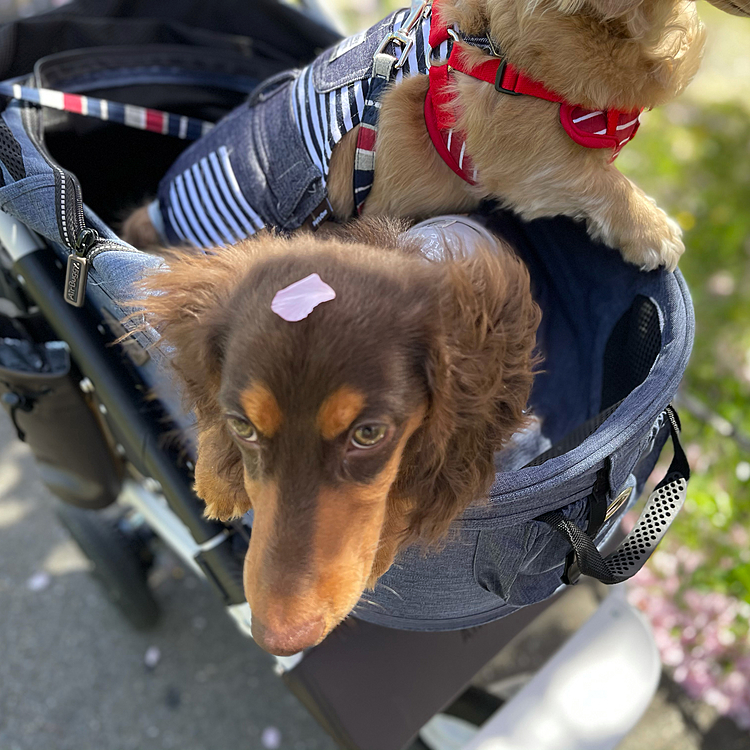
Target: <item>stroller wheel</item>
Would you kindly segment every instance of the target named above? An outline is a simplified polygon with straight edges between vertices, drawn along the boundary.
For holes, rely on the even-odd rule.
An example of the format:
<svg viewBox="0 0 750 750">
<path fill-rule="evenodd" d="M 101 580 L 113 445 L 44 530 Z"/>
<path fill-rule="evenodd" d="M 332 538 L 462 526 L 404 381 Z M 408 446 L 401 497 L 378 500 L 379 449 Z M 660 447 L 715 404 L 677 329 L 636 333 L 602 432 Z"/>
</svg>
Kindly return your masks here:
<svg viewBox="0 0 750 750">
<path fill-rule="evenodd" d="M 503 700 L 479 688 L 471 686 L 451 704 L 423 727 L 417 738 L 408 750 L 459 750 L 471 740 L 483 723 L 489 719 L 503 704 Z"/>
<path fill-rule="evenodd" d="M 124 530 L 114 521 L 95 511 L 82 509 L 61 503 L 56 510 L 58 518 L 93 566 L 92 574 L 102 585 L 108 597 L 119 609 L 135 629 L 149 629 L 157 623 L 160 609 L 148 585 L 147 574 L 153 558 L 142 537 Z"/>
</svg>

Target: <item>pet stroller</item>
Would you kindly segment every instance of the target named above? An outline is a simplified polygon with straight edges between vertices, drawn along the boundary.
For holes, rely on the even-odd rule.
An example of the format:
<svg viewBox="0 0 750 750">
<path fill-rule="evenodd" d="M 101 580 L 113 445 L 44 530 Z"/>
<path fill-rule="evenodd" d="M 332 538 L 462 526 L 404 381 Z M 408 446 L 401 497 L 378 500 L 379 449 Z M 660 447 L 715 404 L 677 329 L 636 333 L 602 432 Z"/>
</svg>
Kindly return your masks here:
<svg viewBox="0 0 750 750">
<path fill-rule="evenodd" d="M 244 100 L 259 81 L 307 61 L 340 38 L 315 15 L 267 0 L 237 8 L 233 2 L 76 1 L 54 12 L 0 29 L 0 78 L 8 84 L 109 100 L 111 118 L 103 120 L 41 107 L 20 98 L 6 98 L 0 121 L 0 239 L 3 247 L 0 376 L 2 399 L 19 435 L 34 451 L 47 486 L 64 501 L 60 515 L 136 624 L 146 625 L 155 618 L 155 603 L 144 581 L 150 555 L 145 529 L 135 531 L 126 550 L 106 539 L 93 511 L 117 502 L 132 510 L 193 569 L 212 584 L 241 628 L 248 631 L 249 615 L 242 588 L 242 562 L 251 531 L 247 524 L 207 521 L 192 488 L 192 454 L 168 436 L 189 423 L 164 387 L 163 356 L 145 333 L 117 342 L 127 330 L 123 291 L 160 261 L 128 247 L 111 228 L 124 210 L 151 192 L 186 141 L 119 123 L 112 102 L 156 108 L 213 122 Z M 452 702 L 480 667 L 582 573 L 613 585 L 631 576 L 646 560 L 683 502 L 689 471 L 679 443 L 679 421 L 669 405 L 688 362 L 694 325 L 689 294 L 680 273 L 642 273 L 622 262 L 618 253 L 591 243 L 582 226 L 563 218 L 526 223 L 489 206 L 477 220 L 512 243 L 530 269 L 535 295 L 544 313 L 538 340 L 545 361 L 530 400 L 540 428 L 530 441 L 521 435 L 516 452 L 498 456 L 498 472 L 488 502 L 477 502 L 458 521 L 454 538 L 434 555 L 408 552 L 368 597 L 372 603 L 307 654 L 278 660 L 286 682 L 343 748 L 403 748 L 431 716 Z M 602 635 L 605 618 L 631 619 L 644 656 L 643 668 L 652 691 L 659 671 L 643 627 L 621 600 L 602 610 L 569 657 L 584 663 L 583 651 Z M 666 477 L 647 501 L 634 530 L 623 539 L 618 522 L 637 500 L 670 434 L 676 453 Z M 71 255 L 87 267 L 88 281 L 80 310 L 67 303 L 65 265 Z M 551 671 L 536 684 L 538 704 Z"/>
</svg>

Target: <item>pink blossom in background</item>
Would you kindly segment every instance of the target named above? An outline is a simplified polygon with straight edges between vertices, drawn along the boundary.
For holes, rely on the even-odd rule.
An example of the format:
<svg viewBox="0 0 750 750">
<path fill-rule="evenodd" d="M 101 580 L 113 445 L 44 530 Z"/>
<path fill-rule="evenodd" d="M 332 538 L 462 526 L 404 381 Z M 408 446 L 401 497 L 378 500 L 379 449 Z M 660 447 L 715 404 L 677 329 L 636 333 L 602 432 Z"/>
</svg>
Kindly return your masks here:
<svg viewBox="0 0 750 750">
<path fill-rule="evenodd" d="M 629 583 L 629 598 L 632 604 L 645 613 L 651 623 L 663 663 L 690 697 L 713 706 L 720 714 L 730 716 L 741 728 L 750 730 L 750 644 L 747 639 L 750 605 L 735 598 L 715 591 L 704 592 L 684 586 L 692 574 L 703 562 L 702 553 L 681 546 L 674 551 L 662 550 L 655 552 L 649 565 L 641 570 Z M 738 538 L 746 538 L 741 531 L 732 532 Z"/>
</svg>

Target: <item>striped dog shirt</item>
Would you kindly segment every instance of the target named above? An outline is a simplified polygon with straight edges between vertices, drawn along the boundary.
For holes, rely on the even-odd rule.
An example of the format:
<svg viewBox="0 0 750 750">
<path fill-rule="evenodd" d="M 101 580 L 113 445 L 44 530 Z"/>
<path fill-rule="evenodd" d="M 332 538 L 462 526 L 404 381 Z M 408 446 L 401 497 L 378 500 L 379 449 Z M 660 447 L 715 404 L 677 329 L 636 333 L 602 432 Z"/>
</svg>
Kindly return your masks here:
<svg viewBox="0 0 750 750">
<path fill-rule="evenodd" d="M 371 28 L 346 39 L 322 54 L 303 70 L 282 74 L 262 84 L 246 103 L 229 114 L 214 129 L 183 152 L 160 183 L 156 200 L 150 207 L 151 220 L 167 242 L 202 247 L 229 245 L 267 226 L 290 232 L 311 220 L 322 221 L 326 207 L 326 186 L 332 150 L 342 137 L 360 123 L 371 79 L 373 55 L 387 33 L 398 30 L 410 11 L 405 8 L 390 15 Z M 432 59 L 446 58 L 448 44 L 433 51 L 429 45 L 429 16 L 421 21 L 409 56 L 396 75 L 395 82 L 411 75 L 428 72 Z"/>
<path fill-rule="evenodd" d="M 523 94 L 560 104 L 560 126 L 582 147 L 611 149 L 613 159 L 637 131 L 640 112 L 592 111 L 570 103 L 510 65 L 497 50 L 490 37 L 468 37 L 440 22 L 438 2 L 425 3 L 409 36 L 414 43 L 406 50 L 394 50 L 404 59 L 384 79 L 373 61 L 383 41 L 417 18 L 407 9 L 396 11 L 370 29 L 350 37 L 320 55 L 304 70 L 287 72 L 266 81 L 251 96 L 248 102 L 230 113 L 214 129 L 183 152 L 160 183 L 156 200 L 150 207 L 151 220 L 166 242 L 204 247 L 232 244 L 266 226 L 289 232 L 307 224 L 314 228 L 331 214 L 326 185 L 332 152 L 345 134 L 361 124 L 356 160 L 364 153 L 363 168 L 355 160 L 354 191 L 358 212 L 372 185 L 379 91 L 412 75 L 428 74 L 431 82 L 425 105 L 425 122 L 432 141 L 445 163 L 465 180 L 475 185 L 477 174 L 465 149 L 464 135 L 455 129 L 454 90 L 450 80 L 455 71 L 495 84 L 498 95 Z M 481 48 L 489 47 L 492 58 L 478 64 L 467 64 L 460 50 L 452 50 L 455 38 Z"/>
</svg>

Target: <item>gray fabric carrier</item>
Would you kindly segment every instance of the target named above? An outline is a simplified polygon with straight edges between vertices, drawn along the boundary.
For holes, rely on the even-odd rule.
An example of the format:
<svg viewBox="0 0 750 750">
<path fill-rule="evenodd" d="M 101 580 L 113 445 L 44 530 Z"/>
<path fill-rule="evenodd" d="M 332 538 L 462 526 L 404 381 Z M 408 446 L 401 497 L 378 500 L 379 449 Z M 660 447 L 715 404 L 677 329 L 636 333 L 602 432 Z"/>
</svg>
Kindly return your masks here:
<svg viewBox="0 0 750 750">
<path fill-rule="evenodd" d="M 661 270 L 646 274 L 623 262 L 618 252 L 591 241 L 583 225 L 563 218 L 522 222 L 510 213 L 495 213 L 481 218 L 482 225 L 510 242 L 530 269 L 534 296 L 544 312 L 537 340 L 544 362 L 529 403 L 538 421 L 497 458 L 498 471 L 488 500 L 471 506 L 455 526 L 447 544 L 437 552 L 409 549 L 385 575 L 358 609 L 357 616 L 377 624 L 407 629 L 440 630 L 478 626 L 548 597 L 561 586 L 571 548 L 569 542 L 538 516 L 556 510 L 584 531 L 590 520 L 592 492 L 599 476 L 605 477 L 606 506 L 623 497 L 627 499 L 595 535 L 597 545 L 602 546 L 640 494 L 670 432 L 664 411 L 676 391 L 690 355 L 694 331 L 692 303 L 682 275 Z M 456 218 L 431 220 L 424 241 L 438 230 L 443 241 L 469 242 L 465 228 L 456 228 Z"/>
<path fill-rule="evenodd" d="M 459 218 L 436 219 L 419 229 L 427 253 L 433 252 L 438 238 L 469 243 L 474 233 L 490 232 L 506 239 L 529 267 L 534 295 L 544 313 L 537 341 L 545 363 L 535 382 L 529 405 L 538 421 L 498 458 L 498 469 L 489 498 L 479 498 L 457 522 L 442 550 L 409 549 L 384 576 L 357 609 L 354 616 L 390 627 L 426 630 L 454 629 L 480 625 L 550 596 L 566 580 L 572 580 L 571 543 L 541 516 L 555 510 L 580 533 L 589 528 L 601 502 L 613 513 L 594 535 L 601 547 L 626 510 L 635 502 L 671 431 L 665 411 L 683 375 L 692 345 L 694 322 L 690 297 L 681 273 L 661 270 L 645 273 L 623 262 L 618 252 L 590 240 L 583 225 L 562 217 L 522 223 L 514 214 L 488 209 L 476 218 L 480 227 Z M 0 208 L 45 236 L 62 258 L 75 248 L 75 235 L 83 228 L 95 228 L 101 239 L 91 263 L 89 294 L 97 305 L 123 316 L 122 300 L 129 297 L 132 283 L 161 262 L 128 246 L 82 202 L 79 182 L 50 158 L 43 141 L 46 124 L 38 109 L 13 101 L 6 106 L 0 122 Z M 142 66 L 126 65 L 121 69 L 66 78 L 63 72 L 74 69 L 69 61 L 57 71 L 56 86 L 82 92 L 106 89 L 111 77 L 119 87 L 137 66 L 139 81 L 151 93 L 162 80 L 174 81 L 180 69 L 175 59 L 162 67 L 135 48 Z M 200 69 L 181 74 L 194 87 L 211 66 L 211 56 L 202 52 Z M 239 89 L 247 83 L 222 72 L 225 87 Z M 44 70 L 52 71 L 54 61 L 48 61 L 31 81 L 45 86 Z M 215 81 L 205 91 L 216 91 Z"/>
<path fill-rule="evenodd" d="M 605 476 L 604 496 L 607 507 L 623 496 L 627 499 L 594 536 L 598 547 L 603 545 L 638 498 L 669 434 L 664 412 L 677 389 L 691 351 L 694 327 L 691 299 L 680 272 L 655 271 L 646 274 L 623 262 L 619 253 L 590 240 L 583 225 L 564 218 L 523 222 L 509 212 L 497 212 L 471 217 L 443 217 L 425 222 L 412 230 L 422 240 L 426 255 L 435 258 L 443 246 L 457 243 L 470 248 L 474 237 L 490 232 L 508 240 L 527 265 L 532 276 L 533 294 L 544 311 L 537 342 L 544 359 L 543 372 L 537 376 L 529 405 L 536 417 L 528 431 L 516 435 L 511 445 L 496 457 L 497 474 L 488 499 L 480 499 L 458 520 L 442 549 L 426 552 L 416 546 L 406 551 L 358 606 L 354 616 L 378 624 L 402 629 L 439 630 L 466 628 L 486 623 L 550 596 L 562 585 L 572 548 L 566 539 L 538 516 L 557 509 L 584 532 L 590 521 L 592 493 L 598 477 Z M 101 254 L 95 263 L 99 282 L 117 298 L 148 267 L 158 267 L 158 259 L 135 252 Z"/>
</svg>

